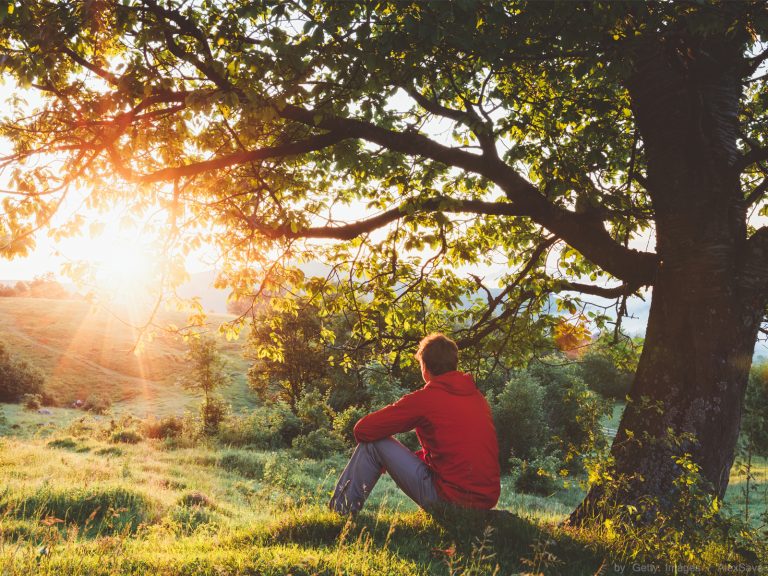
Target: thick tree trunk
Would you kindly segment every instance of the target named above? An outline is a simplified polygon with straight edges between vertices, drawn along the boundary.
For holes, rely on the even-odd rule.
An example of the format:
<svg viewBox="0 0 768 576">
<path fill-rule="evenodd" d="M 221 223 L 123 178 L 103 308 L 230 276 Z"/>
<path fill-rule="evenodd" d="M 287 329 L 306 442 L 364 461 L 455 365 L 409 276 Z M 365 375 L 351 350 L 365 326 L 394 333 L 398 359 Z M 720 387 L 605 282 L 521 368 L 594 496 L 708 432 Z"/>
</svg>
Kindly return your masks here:
<svg viewBox="0 0 768 576">
<path fill-rule="evenodd" d="M 629 84 L 633 107 L 645 148 L 648 186 L 656 214 L 657 252 L 661 260 L 653 286 L 652 302 L 644 349 L 623 418 L 611 451 L 616 487 L 593 486 L 584 502 L 571 515 L 572 524 L 609 512 L 602 508 L 610 491 L 613 504 L 634 504 L 647 509 L 648 496 L 664 508 L 674 506 L 677 494 L 675 482 L 683 470 L 674 460 L 689 453 L 712 493 L 721 496 L 726 490 L 740 426 L 742 402 L 757 334 L 765 303 L 761 289 L 750 279 L 745 207 L 735 166 L 738 156 L 736 144 L 741 45 L 695 43 L 683 36 L 646 42 L 633 56 L 634 74 Z"/>
</svg>

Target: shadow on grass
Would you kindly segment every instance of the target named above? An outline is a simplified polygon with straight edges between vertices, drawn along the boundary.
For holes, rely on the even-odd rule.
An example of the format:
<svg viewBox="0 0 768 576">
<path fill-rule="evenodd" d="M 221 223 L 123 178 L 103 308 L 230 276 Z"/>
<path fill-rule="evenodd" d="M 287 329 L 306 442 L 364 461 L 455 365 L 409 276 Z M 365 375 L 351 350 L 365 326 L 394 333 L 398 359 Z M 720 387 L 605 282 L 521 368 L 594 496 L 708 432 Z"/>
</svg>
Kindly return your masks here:
<svg viewBox="0 0 768 576">
<path fill-rule="evenodd" d="M 388 549 L 402 558 L 424 565 L 432 565 L 452 562 L 477 562 L 483 554 L 487 563 L 499 565 L 500 575 L 533 570 L 546 574 L 593 575 L 600 569 L 604 556 L 595 548 L 578 541 L 560 527 L 543 525 L 509 512 L 500 510 L 480 511 L 445 506 L 425 513 L 364 512 L 352 519 L 343 518 L 329 511 L 300 509 L 289 512 L 266 527 L 266 531 L 257 538 L 263 544 L 295 544 L 306 546 L 335 548 L 348 543 L 370 539 L 375 546 Z"/>
</svg>

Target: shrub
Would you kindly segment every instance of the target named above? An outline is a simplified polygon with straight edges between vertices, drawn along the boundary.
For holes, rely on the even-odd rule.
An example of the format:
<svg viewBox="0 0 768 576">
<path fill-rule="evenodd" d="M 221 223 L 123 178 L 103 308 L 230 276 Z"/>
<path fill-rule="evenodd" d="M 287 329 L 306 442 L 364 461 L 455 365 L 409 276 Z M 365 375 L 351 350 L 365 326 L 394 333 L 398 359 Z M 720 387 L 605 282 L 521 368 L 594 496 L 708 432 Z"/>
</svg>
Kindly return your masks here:
<svg viewBox="0 0 768 576">
<path fill-rule="evenodd" d="M 247 415 L 228 417 L 221 425 L 219 431 L 219 438 L 221 442 L 233 446 L 249 446 L 265 450 L 282 448 L 290 446 L 291 441 L 301 432 L 301 422 L 285 403 L 274 403 L 257 408 Z"/>
<path fill-rule="evenodd" d="M 561 451 L 569 471 L 580 473 L 583 469 L 583 456 L 592 452 L 604 448 L 607 442 L 601 426 L 601 417 L 611 412 L 612 407 L 610 403 L 589 389 L 579 375 L 577 368 L 573 365 L 555 366 L 538 363 L 531 366 L 528 371 L 542 384 L 544 391 L 543 405 L 546 419 L 550 428 L 554 444 L 552 448 Z"/>
<path fill-rule="evenodd" d="M 136 444 L 142 440 L 142 436 L 138 431 L 131 429 L 118 429 L 113 432 L 110 437 L 110 441 L 113 443 L 121 443 Z"/>
<path fill-rule="evenodd" d="M 314 459 L 321 459 L 341 451 L 345 449 L 345 444 L 343 440 L 338 434 L 325 430 L 314 430 L 305 435 L 297 436 L 293 441 L 292 446 L 294 451 L 301 456 Z"/>
<path fill-rule="evenodd" d="M 216 525 L 218 514 L 214 513 L 204 506 L 196 505 L 178 505 L 171 508 L 167 515 L 167 521 L 176 532 L 183 535 L 189 535 L 195 532 L 202 527 L 210 525 Z"/>
<path fill-rule="evenodd" d="M 25 361 L 12 358 L 4 346 L 0 342 L 0 402 L 18 402 L 26 394 L 42 394 L 45 380 L 41 372 Z"/>
<path fill-rule="evenodd" d="M 184 426 L 183 419 L 177 416 L 168 416 L 160 418 L 150 417 L 143 421 L 141 425 L 141 432 L 146 438 L 157 439 L 175 438 L 182 434 Z"/>
<path fill-rule="evenodd" d="M 544 388 L 529 372 L 522 372 L 509 380 L 498 395 L 489 398 L 498 437 L 500 462 L 503 471 L 509 470 L 509 458 L 513 456 L 523 459 L 530 459 L 534 452 L 543 450 L 550 437 L 550 433 L 543 406 Z"/>
<path fill-rule="evenodd" d="M 85 401 L 82 406 L 83 409 L 98 415 L 102 415 L 108 413 L 110 410 L 112 405 L 110 399 L 99 395 L 90 395 Z"/>
<path fill-rule="evenodd" d="M 199 506 L 211 509 L 216 509 L 216 505 L 208 496 L 201 492 L 198 491 L 186 492 L 179 500 L 177 505 L 181 506 L 185 506 L 189 507 L 194 506 Z"/>
<path fill-rule="evenodd" d="M 41 408 L 42 402 L 42 396 L 39 394 L 33 394 L 27 393 L 22 396 L 22 402 L 25 408 L 31 410 L 37 410 Z"/>
<path fill-rule="evenodd" d="M 367 414 L 368 411 L 359 406 L 351 406 L 336 415 L 333 422 L 333 429 L 342 439 L 349 443 L 355 444 L 353 429 L 358 420 Z"/>
<path fill-rule="evenodd" d="M 754 453 L 764 456 L 768 456 L 768 364 L 762 364 L 753 368 L 750 375 L 744 402 L 744 413 L 742 425 L 742 435 L 746 443 Z"/>
<path fill-rule="evenodd" d="M 514 458 L 510 461 L 513 472 L 514 484 L 517 491 L 545 496 L 550 495 L 559 488 L 558 471 L 560 460 L 554 455 L 537 455 L 531 461 Z"/>
<path fill-rule="evenodd" d="M 225 418 L 229 410 L 229 406 L 220 397 L 214 396 L 209 396 L 203 400 L 200 406 L 200 413 L 203 426 L 203 430 L 205 434 L 213 434 L 217 432 L 221 423 Z"/>
<path fill-rule="evenodd" d="M 393 376 L 389 370 L 378 362 L 374 362 L 367 365 L 363 372 L 363 384 L 370 401 L 370 407 L 371 411 L 377 410 L 396 401 L 408 392 L 408 391 L 397 378 Z"/>
<path fill-rule="evenodd" d="M 320 429 L 326 429 L 330 427 L 333 413 L 326 400 L 320 392 L 316 390 L 312 390 L 303 395 L 296 405 L 296 414 L 301 421 L 303 431 L 308 432 Z"/>
<path fill-rule="evenodd" d="M 580 376 L 590 389 L 604 397 L 622 401 L 629 392 L 632 379 L 632 373 L 619 370 L 612 358 L 599 352 L 588 352 L 581 360 L 579 366 Z"/>
</svg>

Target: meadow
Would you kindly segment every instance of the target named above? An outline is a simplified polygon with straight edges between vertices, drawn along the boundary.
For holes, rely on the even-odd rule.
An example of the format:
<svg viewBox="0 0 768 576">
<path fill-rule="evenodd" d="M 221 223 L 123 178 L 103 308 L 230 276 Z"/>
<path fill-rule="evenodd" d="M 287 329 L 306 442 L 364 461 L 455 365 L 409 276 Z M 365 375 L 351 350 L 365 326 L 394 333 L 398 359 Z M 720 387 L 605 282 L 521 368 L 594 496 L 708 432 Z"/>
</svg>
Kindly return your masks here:
<svg viewBox="0 0 768 576">
<path fill-rule="evenodd" d="M 28 358 L 47 373 L 49 389 L 65 400 L 96 392 L 112 398 L 112 410 L 101 416 L 62 406 L 30 411 L 17 404 L 2 405 L 0 436 L 0 574 L 190 574 L 283 574 L 470 575 L 499 574 L 608 574 L 617 561 L 630 562 L 612 547 L 610 529 L 587 532 L 571 529 L 560 524 L 584 496 L 583 479 L 571 478 L 548 497 L 517 493 L 510 477 L 503 477 L 501 502 L 491 514 L 446 510 L 430 515 L 420 510 L 384 475 L 361 515 L 347 520 L 328 511 L 325 504 L 346 458 L 344 452 L 319 459 L 302 458 L 292 448 L 272 451 L 230 447 L 215 437 L 186 442 L 152 439 L 141 433 L 147 415 L 180 414 L 199 401 L 176 383 L 175 374 L 184 369 L 183 344 L 171 337 L 158 337 L 138 356 L 130 353 L 134 331 L 82 302 L 45 302 L 3 298 L 0 302 L 0 332 L 9 350 Z M 240 355 L 241 342 L 222 343 L 234 381 L 221 393 L 237 414 L 257 405 L 243 377 L 247 364 Z M 768 504 L 768 462 L 756 458 L 751 474 L 748 523 L 762 529 Z M 725 503 L 726 515 L 746 518 L 746 471 L 735 466 Z M 603 427 L 610 432 L 617 427 L 622 405 L 617 404 Z"/>
</svg>

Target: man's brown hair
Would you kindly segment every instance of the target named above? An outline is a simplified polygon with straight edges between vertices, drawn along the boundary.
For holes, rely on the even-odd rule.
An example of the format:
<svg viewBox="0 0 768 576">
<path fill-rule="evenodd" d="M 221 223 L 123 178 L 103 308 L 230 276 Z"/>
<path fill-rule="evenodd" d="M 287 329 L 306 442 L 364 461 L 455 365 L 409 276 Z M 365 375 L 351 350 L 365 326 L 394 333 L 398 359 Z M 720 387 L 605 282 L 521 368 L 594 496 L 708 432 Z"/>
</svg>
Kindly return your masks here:
<svg viewBox="0 0 768 576">
<path fill-rule="evenodd" d="M 421 340 L 418 350 L 415 356 L 432 375 L 437 375 L 456 370 L 458 365 L 458 346 L 453 340 L 441 333 L 432 333 Z"/>
</svg>

